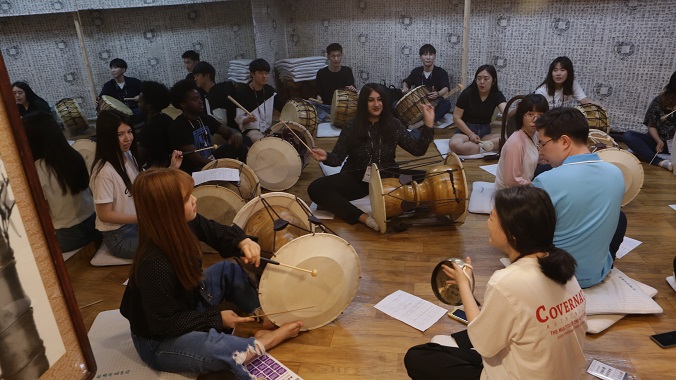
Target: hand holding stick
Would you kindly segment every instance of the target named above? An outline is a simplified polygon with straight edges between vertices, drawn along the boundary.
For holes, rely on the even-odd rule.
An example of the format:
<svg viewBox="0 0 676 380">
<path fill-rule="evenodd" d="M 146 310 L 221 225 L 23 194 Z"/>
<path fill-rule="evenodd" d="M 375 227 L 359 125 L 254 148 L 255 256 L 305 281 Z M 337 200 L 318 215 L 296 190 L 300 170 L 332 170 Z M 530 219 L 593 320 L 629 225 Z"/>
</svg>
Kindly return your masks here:
<svg viewBox="0 0 676 380">
<path fill-rule="evenodd" d="M 280 119 L 280 122 L 297 138 L 307 149 L 311 151 L 312 149 L 292 130 L 286 122 Z"/>
<path fill-rule="evenodd" d="M 665 120 L 670 116 L 676 112 L 676 109 L 673 110 L 669 113 L 665 115 L 660 118 L 660 121 L 664 121 Z"/>
<path fill-rule="evenodd" d="M 265 316 L 278 314 L 290 312 L 300 310 L 308 309 L 313 308 L 318 306 L 318 304 L 316 305 L 308 306 L 306 307 L 298 308 L 282 311 L 268 313 L 255 315 L 255 317 L 261 317 Z"/>
<path fill-rule="evenodd" d="M 317 269 L 314 269 L 310 270 L 297 267 L 286 264 L 284 264 L 274 260 L 262 257 L 261 256 L 260 260 L 263 261 L 270 263 L 270 264 L 282 266 L 306 272 L 311 274 L 313 276 L 311 277 L 315 277 L 319 274 L 318 273 Z"/>
<path fill-rule="evenodd" d="M 212 146 L 211 146 L 194 150 L 192 151 L 188 151 L 182 152 L 184 156 L 185 155 L 195 153 L 211 149 L 217 149 L 218 146 L 215 144 Z"/>
<path fill-rule="evenodd" d="M 255 116 L 245 108 L 233 98 L 229 95 L 227 98 L 233 103 L 240 109 L 251 117 L 254 117 L 255 119 Z"/>
</svg>

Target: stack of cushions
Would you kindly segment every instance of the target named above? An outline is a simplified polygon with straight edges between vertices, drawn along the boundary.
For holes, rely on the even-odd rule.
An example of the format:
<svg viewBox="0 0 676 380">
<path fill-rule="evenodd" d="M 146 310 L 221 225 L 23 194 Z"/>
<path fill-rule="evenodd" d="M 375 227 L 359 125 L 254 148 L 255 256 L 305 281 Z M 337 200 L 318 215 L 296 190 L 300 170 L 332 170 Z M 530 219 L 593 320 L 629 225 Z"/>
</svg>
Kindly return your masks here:
<svg viewBox="0 0 676 380">
<path fill-rule="evenodd" d="M 318 70 L 327 66 L 325 57 L 321 56 L 315 56 L 311 57 L 291 58 L 278 60 L 275 64 L 275 69 L 277 69 L 279 73 L 279 77 L 283 80 L 290 80 L 296 82 L 314 80 Z"/>
<path fill-rule="evenodd" d="M 239 59 L 237 60 L 230 60 L 229 65 L 227 76 L 227 80 L 240 83 L 246 83 L 250 80 L 249 65 L 252 60 L 250 59 Z"/>
</svg>

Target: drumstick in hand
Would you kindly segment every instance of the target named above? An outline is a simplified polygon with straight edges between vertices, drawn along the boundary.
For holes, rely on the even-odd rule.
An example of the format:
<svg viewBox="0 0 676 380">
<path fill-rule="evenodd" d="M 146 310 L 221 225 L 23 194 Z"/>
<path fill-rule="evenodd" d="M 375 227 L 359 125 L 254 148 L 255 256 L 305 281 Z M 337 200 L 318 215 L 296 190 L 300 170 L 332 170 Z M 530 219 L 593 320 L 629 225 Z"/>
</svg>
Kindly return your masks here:
<svg viewBox="0 0 676 380">
<path fill-rule="evenodd" d="M 255 116 L 245 108 L 233 98 L 229 95 L 227 98 L 233 103 L 240 109 L 251 117 L 254 117 L 255 119 Z"/>
<path fill-rule="evenodd" d="M 268 313 L 255 315 L 255 317 L 261 317 L 265 316 L 278 314 L 290 312 L 294 311 L 307 309 L 317 307 L 318 305 L 319 304 L 315 305 L 305 307 L 299 308 L 298 308 L 282 311 Z"/>
<path fill-rule="evenodd" d="M 293 131 L 286 122 L 280 119 L 280 122 L 298 139 L 308 150 L 312 150 L 312 148 L 311 148 Z"/>
<path fill-rule="evenodd" d="M 457 84 L 454 88 L 449 91 L 449 92 L 442 96 L 442 98 L 446 99 L 455 93 L 463 90 L 464 88 L 465 87 L 461 84 Z"/>
<path fill-rule="evenodd" d="M 212 146 L 211 146 L 194 150 L 192 151 L 188 151 L 182 152 L 183 155 L 192 154 L 192 153 L 196 153 L 207 150 L 212 149 L 217 149 L 218 146 L 215 144 Z"/>
<path fill-rule="evenodd" d="M 660 118 L 660 121 L 664 121 L 665 120 L 670 116 L 676 112 L 676 109 L 673 110 L 669 113 L 665 115 Z"/>
<path fill-rule="evenodd" d="M 314 269 L 310 270 L 297 267 L 286 264 L 284 264 L 274 260 L 265 258 L 260 256 L 260 260 L 263 261 L 270 263 L 270 264 L 282 266 L 302 271 L 309 273 L 313 276 L 311 277 L 316 277 L 318 274 L 317 269 Z"/>
</svg>

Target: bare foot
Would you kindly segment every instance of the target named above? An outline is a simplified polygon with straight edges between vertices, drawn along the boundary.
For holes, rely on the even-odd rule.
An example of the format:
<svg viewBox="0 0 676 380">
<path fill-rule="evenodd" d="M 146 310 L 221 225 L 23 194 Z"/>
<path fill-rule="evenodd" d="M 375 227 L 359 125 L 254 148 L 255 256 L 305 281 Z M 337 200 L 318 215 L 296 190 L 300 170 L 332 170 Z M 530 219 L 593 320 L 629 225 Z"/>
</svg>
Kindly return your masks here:
<svg viewBox="0 0 676 380">
<path fill-rule="evenodd" d="M 265 330 L 274 330 L 278 328 L 267 316 L 263 316 L 262 318 L 261 316 L 262 324 L 261 328 Z"/>
<path fill-rule="evenodd" d="M 299 334 L 300 329 L 304 324 L 300 321 L 288 323 L 275 330 L 260 330 L 253 336 L 261 343 L 262 343 L 266 350 L 268 350 L 276 346 L 285 340 L 290 338 L 295 337 Z"/>
</svg>

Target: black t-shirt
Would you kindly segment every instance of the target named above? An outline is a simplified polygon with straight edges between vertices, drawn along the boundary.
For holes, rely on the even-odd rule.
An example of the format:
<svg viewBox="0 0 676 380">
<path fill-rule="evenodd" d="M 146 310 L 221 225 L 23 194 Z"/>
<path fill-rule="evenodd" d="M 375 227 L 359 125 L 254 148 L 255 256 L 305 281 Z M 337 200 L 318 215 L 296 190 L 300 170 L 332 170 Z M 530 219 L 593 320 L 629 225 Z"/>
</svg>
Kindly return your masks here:
<svg viewBox="0 0 676 380">
<path fill-rule="evenodd" d="M 221 125 L 215 118 L 205 114 L 200 115 L 197 119 L 191 120 L 182 114 L 173 121 L 170 131 L 170 145 L 172 149 L 181 150 L 184 146 L 193 145 L 198 149 L 213 146 L 212 135 L 216 133 Z M 192 162 L 184 158 L 181 169 L 189 173 L 201 170 L 201 166 Z M 192 154 L 198 154 L 208 159 L 213 153 L 213 148 Z"/>
<path fill-rule="evenodd" d="M 212 87 L 206 95 L 206 99 L 208 100 L 211 111 L 218 109 L 225 109 L 227 116 L 227 125 L 230 127 L 238 130 L 238 127 L 235 121 L 236 106 L 227 98 L 230 96 L 235 97 L 235 88 L 233 83 L 229 81 L 218 83 Z"/>
<path fill-rule="evenodd" d="M 146 121 L 142 129 L 141 142 L 142 146 L 147 150 L 147 166 L 167 166 L 170 160 L 170 155 L 172 151 L 169 139 L 169 132 L 173 122 L 172 118 L 166 114 L 159 112 Z"/>
<path fill-rule="evenodd" d="M 105 83 L 98 97 L 105 95 L 111 96 L 126 104 L 129 108 L 134 109 L 138 108 L 138 102 L 130 100 L 123 100 L 126 98 L 133 98 L 141 93 L 141 80 L 134 78 L 125 76 L 125 84 L 123 88 L 119 87 L 114 78 Z"/>
<path fill-rule="evenodd" d="M 438 91 L 446 87 L 450 89 L 450 82 L 448 73 L 443 69 L 435 65 L 429 77 L 425 78 L 423 66 L 421 66 L 412 70 L 408 77 L 404 81 L 410 89 L 423 85 L 425 85 L 429 91 Z"/>
<path fill-rule="evenodd" d="M 261 91 L 255 91 L 247 84 L 237 89 L 236 96 L 233 96 L 241 105 L 249 111 L 252 111 L 261 105 L 266 100 L 276 93 L 276 90 L 271 86 L 266 84 Z M 280 111 L 283 109 L 284 103 L 278 93 L 274 100 L 274 108 Z"/>
<path fill-rule="evenodd" d="M 346 66 L 342 66 L 338 72 L 333 72 L 327 67 L 318 70 L 316 78 L 316 86 L 318 95 L 321 97 L 324 104 L 331 104 L 333 95 L 335 90 L 354 85 L 354 77 L 351 68 Z"/>
<path fill-rule="evenodd" d="M 495 109 L 499 104 L 507 102 L 504 96 L 501 91 L 491 91 L 487 98 L 482 103 L 478 90 L 472 87 L 469 87 L 461 92 L 456 103 L 456 107 L 463 109 L 462 119 L 465 123 L 480 124 L 490 124 Z"/>
</svg>

